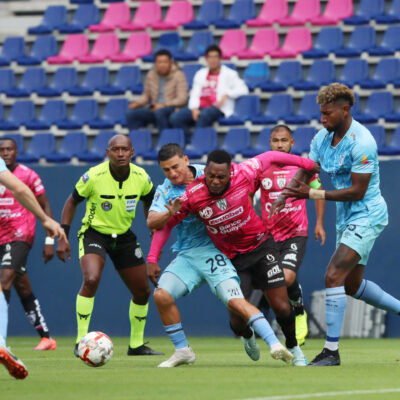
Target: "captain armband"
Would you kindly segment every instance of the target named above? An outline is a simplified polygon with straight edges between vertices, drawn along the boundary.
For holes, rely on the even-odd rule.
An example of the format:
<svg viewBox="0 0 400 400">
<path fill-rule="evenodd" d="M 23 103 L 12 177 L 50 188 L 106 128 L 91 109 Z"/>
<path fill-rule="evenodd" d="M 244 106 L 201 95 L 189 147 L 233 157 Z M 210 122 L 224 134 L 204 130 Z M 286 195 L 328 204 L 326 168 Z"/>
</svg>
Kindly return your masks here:
<svg viewBox="0 0 400 400">
<path fill-rule="evenodd" d="M 312 189 L 312 187 L 309 192 L 309 197 L 310 199 L 319 200 L 325 199 L 325 190 Z"/>
</svg>

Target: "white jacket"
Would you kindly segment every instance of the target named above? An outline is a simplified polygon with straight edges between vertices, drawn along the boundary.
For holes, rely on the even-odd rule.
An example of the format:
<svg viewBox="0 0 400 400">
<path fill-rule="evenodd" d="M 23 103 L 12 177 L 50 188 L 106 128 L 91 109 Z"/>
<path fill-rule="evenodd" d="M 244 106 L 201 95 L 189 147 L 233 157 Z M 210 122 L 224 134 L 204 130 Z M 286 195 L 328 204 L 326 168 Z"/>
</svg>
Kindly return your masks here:
<svg viewBox="0 0 400 400">
<path fill-rule="evenodd" d="M 234 100 L 239 97 L 248 94 L 249 90 L 243 80 L 239 76 L 237 72 L 230 68 L 223 65 L 221 67 L 218 79 L 217 90 L 217 101 L 219 101 L 226 93 L 229 97 L 224 103 L 221 108 L 221 113 L 222 111 L 226 118 L 233 114 L 235 104 Z M 209 68 L 206 67 L 201 69 L 195 74 L 189 100 L 189 109 L 197 109 L 200 105 L 200 97 L 203 85 L 205 84 L 207 76 L 209 72 Z"/>
</svg>

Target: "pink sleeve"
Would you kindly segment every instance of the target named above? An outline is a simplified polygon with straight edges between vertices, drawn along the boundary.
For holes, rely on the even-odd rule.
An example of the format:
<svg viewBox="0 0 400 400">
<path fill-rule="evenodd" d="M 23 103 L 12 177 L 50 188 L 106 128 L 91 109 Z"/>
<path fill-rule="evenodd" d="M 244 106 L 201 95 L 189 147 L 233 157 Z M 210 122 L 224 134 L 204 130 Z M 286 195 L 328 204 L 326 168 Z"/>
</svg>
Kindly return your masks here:
<svg viewBox="0 0 400 400">
<path fill-rule="evenodd" d="M 313 160 L 290 154 L 278 151 L 270 151 L 263 153 L 256 157 L 261 163 L 261 170 L 264 170 L 270 167 L 271 164 L 291 165 L 299 167 L 309 171 L 314 168 L 314 162 Z"/>
<path fill-rule="evenodd" d="M 40 177 L 39 176 L 35 171 L 31 170 L 29 176 L 29 183 L 28 185 L 36 197 L 37 197 L 44 193 L 45 191 L 43 184 Z"/>
</svg>

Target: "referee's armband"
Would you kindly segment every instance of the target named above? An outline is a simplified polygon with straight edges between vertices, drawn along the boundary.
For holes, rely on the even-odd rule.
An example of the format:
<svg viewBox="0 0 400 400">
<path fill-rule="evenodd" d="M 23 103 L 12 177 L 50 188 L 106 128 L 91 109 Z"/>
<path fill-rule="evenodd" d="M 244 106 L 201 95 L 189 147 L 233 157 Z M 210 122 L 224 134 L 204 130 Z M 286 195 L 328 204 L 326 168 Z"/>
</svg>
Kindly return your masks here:
<svg viewBox="0 0 400 400">
<path fill-rule="evenodd" d="M 81 202 L 86 199 L 84 197 L 80 196 L 76 189 L 76 187 L 72 193 L 72 196 L 75 201 L 80 203 Z"/>
<path fill-rule="evenodd" d="M 145 202 L 151 202 L 153 199 L 155 195 L 155 190 L 154 186 L 153 186 L 149 193 L 145 195 L 140 197 L 141 200 Z"/>
</svg>

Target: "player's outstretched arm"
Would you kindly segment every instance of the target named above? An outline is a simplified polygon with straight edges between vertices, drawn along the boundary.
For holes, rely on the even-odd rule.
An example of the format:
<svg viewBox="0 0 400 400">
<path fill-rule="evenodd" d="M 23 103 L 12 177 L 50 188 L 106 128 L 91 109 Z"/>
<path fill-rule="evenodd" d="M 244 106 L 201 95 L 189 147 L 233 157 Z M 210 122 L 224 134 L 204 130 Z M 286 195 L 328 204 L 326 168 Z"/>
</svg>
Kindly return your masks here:
<svg viewBox="0 0 400 400">
<path fill-rule="evenodd" d="M 174 215 L 181 209 L 183 202 L 182 198 L 177 198 L 173 200 L 174 201 L 169 200 L 169 204 L 164 204 L 167 210 L 163 212 L 154 211 L 150 211 L 147 220 L 147 224 L 150 230 L 162 229 L 169 219 Z"/>
</svg>

